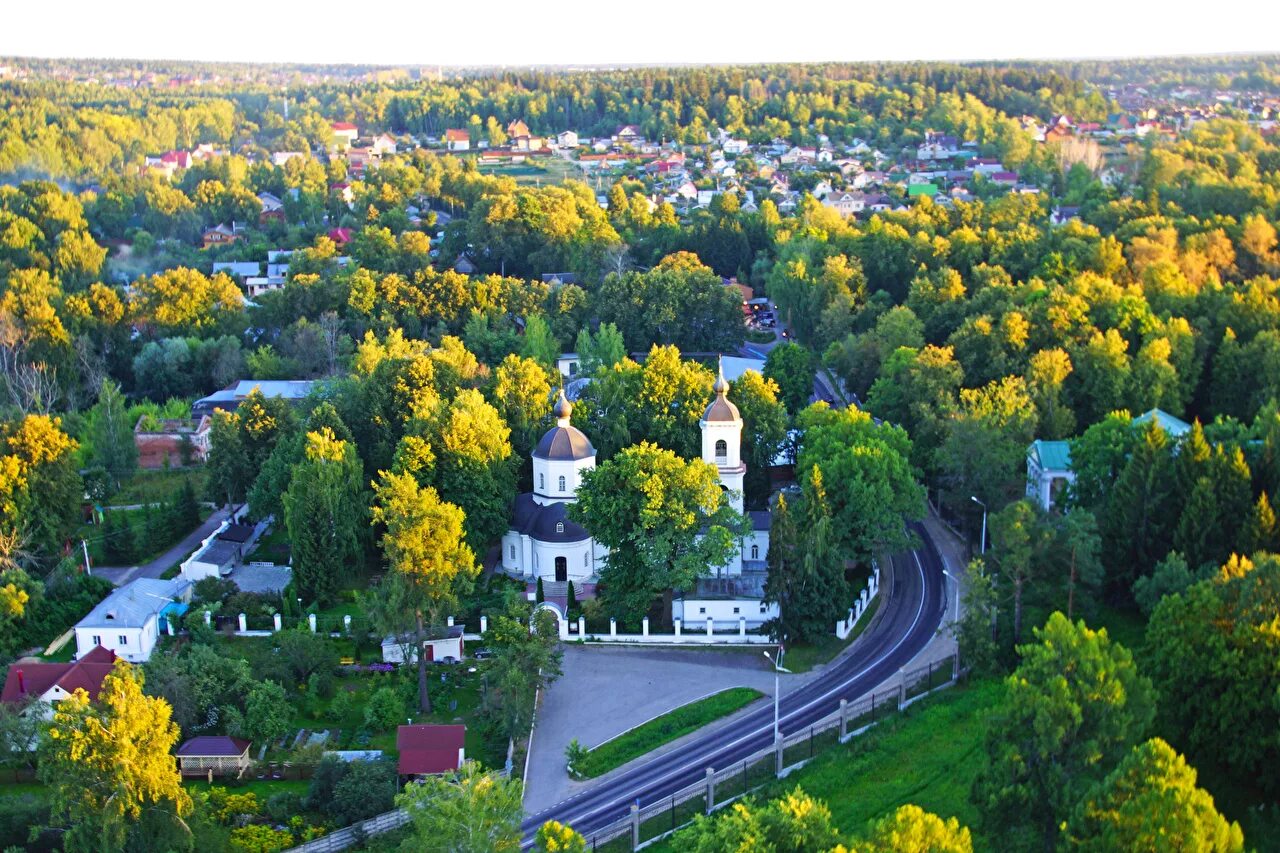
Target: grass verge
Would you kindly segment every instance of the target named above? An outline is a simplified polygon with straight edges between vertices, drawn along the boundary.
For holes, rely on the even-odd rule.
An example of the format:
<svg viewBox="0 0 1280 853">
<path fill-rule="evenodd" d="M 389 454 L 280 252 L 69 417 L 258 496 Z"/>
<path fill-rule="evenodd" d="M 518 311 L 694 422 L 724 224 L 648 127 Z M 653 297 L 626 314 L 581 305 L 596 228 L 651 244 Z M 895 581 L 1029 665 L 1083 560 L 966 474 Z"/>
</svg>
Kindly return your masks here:
<svg viewBox="0 0 1280 853">
<path fill-rule="evenodd" d="M 753 688 L 738 687 L 725 690 L 670 711 L 588 751 L 576 769 L 580 778 L 594 778 L 723 717 L 733 713 L 764 695 Z"/>
<path fill-rule="evenodd" d="M 784 658 L 783 665 L 794 673 L 808 672 L 816 666 L 829 662 L 858 638 L 870 624 L 880 605 L 881 597 L 877 596 L 871 600 L 867 608 L 845 640 L 840 640 L 833 633 L 814 643 L 797 644 L 787 648 Z"/>
<path fill-rule="evenodd" d="M 905 803 L 913 803 L 942 817 L 956 817 L 963 826 L 975 827 L 977 816 L 968 794 L 982 761 L 982 746 L 986 725 L 986 711 L 1003 697 L 1002 682 L 991 678 L 944 691 L 883 722 L 848 743 L 831 748 L 783 780 L 770 781 L 753 796 L 762 801 L 776 797 L 799 785 L 809 794 L 828 803 L 835 824 L 848 837 L 862 830 L 866 823 L 890 813 Z M 678 848 L 669 838 L 646 849 L 674 853 Z M 975 849 L 992 849 L 988 839 L 979 838 L 975 831 Z"/>
</svg>

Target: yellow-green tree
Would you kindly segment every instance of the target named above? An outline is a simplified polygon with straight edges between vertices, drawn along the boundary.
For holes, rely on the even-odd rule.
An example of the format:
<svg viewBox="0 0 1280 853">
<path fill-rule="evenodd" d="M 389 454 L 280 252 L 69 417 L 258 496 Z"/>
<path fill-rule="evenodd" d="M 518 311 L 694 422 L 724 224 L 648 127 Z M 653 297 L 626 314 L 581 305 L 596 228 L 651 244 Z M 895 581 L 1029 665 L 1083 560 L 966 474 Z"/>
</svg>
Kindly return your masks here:
<svg viewBox="0 0 1280 853">
<path fill-rule="evenodd" d="M 853 843 L 851 847 L 838 846 L 832 853 L 972 853 L 973 847 L 970 832 L 953 817 L 946 820 L 913 804 L 907 804 L 900 807 L 892 814 L 872 824 L 865 839 Z"/>
<path fill-rule="evenodd" d="M 556 821 L 547 821 L 539 829 L 535 837 L 534 848 L 535 853 L 585 853 L 586 847 L 586 842 L 584 837 L 570 826 L 562 824 Z"/>
<path fill-rule="evenodd" d="M 459 507 L 441 500 L 434 488 L 421 486 L 413 476 L 383 471 L 373 484 L 375 499 L 371 512 L 373 522 L 384 527 L 381 544 L 391 571 L 390 581 L 399 593 L 398 599 L 413 611 L 419 653 L 429 625 L 438 625 L 442 620 L 445 608 L 457 601 L 458 592 L 469 589 L 479 570 L 473 553 L 464 540 L 464 513 Z M 425 656 L 418 653 L 418 664 L 420 709 L 430 711 Z"/>
<path fill-rule="evenodd" d="M 1110 851 L 1194 851 L 1206 853 L 1237 853 L 1245 848 L 1239 824 L 1227 821 L 1216 809 L 1213 798 L 1208 792 L 1196 785 L 1197 773 L 1181 755 L 1160 738 L 1153 738 L 1133 749 L 1117 767 L 1078 807 L 1065 832 L 1072 848 L 1092 853 Z"/>
<path fill-rule="evenodd" d="M 475 761 L 467 761 L 453 778 L 434 776 L 419 784 L 410 784 L 396 798 L 396 805 L 407 812 L 411 821 L 411 837 L 405 849 L 435 853 L 515 853 L 520 849 L 522 809 L 522 784 L 517 780 L 503 778 L 494 773 L 486 773 Z"/>
<path fill-rule="evenodd" d="M 121 660 L 105 679 L 96 703 L 81 688 L 58 704 L 46 738 L 40 749 L 39 776 L 51 791 L 52 819 L 67 826 L 62 845 L 67 850 L 124 851 L 140 831 L 149 836 L 163 827 L 168 833 L 179 827 L 183 836 L 190 836 L 183 818 L 192 812 L 192 801 L 184 789 L 171 752 L 179 737 L 179 728 L 170 718 L 171 708 L 166 700 L 144 695 L 141 671 Z"/>
</svg>

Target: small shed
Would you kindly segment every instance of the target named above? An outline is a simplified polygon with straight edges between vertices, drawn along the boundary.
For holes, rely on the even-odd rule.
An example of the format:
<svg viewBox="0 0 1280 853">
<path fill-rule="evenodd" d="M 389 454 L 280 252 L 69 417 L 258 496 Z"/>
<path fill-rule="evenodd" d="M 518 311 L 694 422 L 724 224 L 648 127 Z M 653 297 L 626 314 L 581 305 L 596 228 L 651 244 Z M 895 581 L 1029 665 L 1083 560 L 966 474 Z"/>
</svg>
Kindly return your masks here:
<svg viewBox="0 0 1280 853">
<path fill-rule="evenodd" d="M 250 766 L 249 750 L 252 744 L 248 740 L 226 736 L 198 736 L 187 741 L 180 746 L 176 753 L 181 774 L 198 776 L 229 775 L 241 776 Z"/>
<path fill-rule="evenodd" d="M 420 724 L 399 726 L 397 730 L 397 748 L 399 752 L 398 771 L 401 776 L 437 775 L 456 771 L 465 760 L 465 725 L 442 725 Z"/>
<path fill-rule="evenodd" d="M 422 642 L 427 662 L 452 662 L 461 661 L 464 656 L 463 626 L 456 625 L 447 628 L 444 636 L 427 639 Z M 382 643 L 382 658 L 385 663 L 416 664 L 417 659 L 414 653 L 414 639 L 410 634 L 397 637 L 386 637 Z"/>
</svg>

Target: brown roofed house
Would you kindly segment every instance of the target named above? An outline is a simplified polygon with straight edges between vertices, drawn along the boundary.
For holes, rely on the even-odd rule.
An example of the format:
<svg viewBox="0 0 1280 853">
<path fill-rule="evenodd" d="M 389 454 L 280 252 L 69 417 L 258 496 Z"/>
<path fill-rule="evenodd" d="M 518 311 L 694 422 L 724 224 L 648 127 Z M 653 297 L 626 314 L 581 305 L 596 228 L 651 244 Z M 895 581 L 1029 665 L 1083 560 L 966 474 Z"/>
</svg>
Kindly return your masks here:
<svg viewBox="0 0 1280 853">
<path fill-rule="evenodd" d="M 111 672 L 116 660 L 115 652 L 98 645 L 77 661 L 66 663 L 18 662 L 10 666 L 0 699 L 4 704 L 23 705 L 33 701 L 45 702 L 43 713 L 46 717 L 52 715 L 52 704 L 67 698 L 77 689 L 83 689 L 92 698 L 96 699 L 106 676 Z"/>
</svg>

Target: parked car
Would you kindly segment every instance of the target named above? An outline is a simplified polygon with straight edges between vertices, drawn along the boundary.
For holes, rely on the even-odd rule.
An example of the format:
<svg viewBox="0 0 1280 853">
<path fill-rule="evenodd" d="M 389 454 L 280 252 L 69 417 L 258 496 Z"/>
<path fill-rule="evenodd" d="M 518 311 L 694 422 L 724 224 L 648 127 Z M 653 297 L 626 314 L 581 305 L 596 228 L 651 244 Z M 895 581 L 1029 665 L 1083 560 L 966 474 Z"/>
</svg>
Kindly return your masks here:
<svg viewBox="0 0 1280 853">
<path fill-rule="evenodd" d="M 484 660 L 492 658 L 494 654 L 492 651 L 486 648 L 479 648 L 472 652 L 472 658 L 478 660 Z"/>
</svg>

